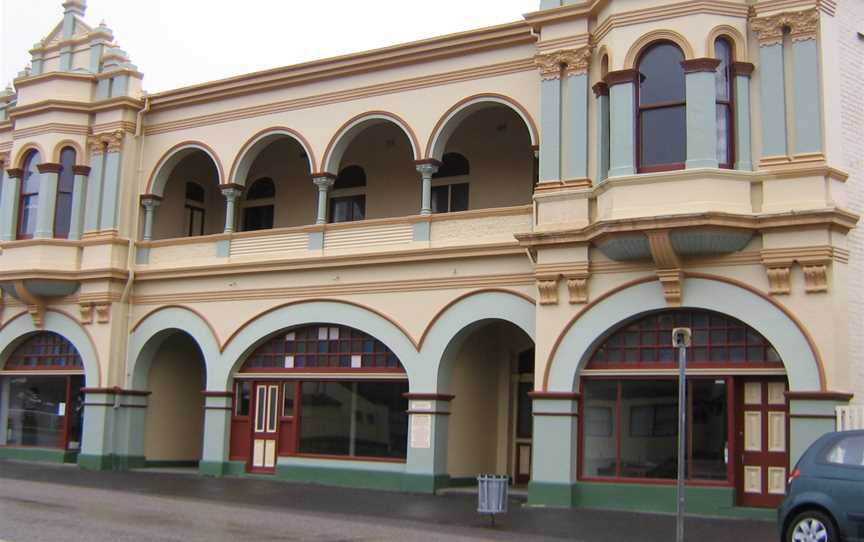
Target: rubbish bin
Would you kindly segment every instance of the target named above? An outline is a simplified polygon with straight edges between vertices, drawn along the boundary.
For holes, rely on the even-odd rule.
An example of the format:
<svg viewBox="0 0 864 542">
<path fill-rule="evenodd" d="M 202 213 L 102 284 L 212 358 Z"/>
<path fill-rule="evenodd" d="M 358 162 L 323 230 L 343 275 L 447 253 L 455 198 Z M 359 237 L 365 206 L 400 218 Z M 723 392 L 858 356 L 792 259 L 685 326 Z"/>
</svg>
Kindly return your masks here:
<svg viewBox="0 0 864 542">
<path fill-rule="evenodd" d="M 478 485 L 478 513 L 490 516 L 493 526 L 495 514 L 507 513 L 508 498 L 509 477 L 505 475 L 501 476 L 495 475 L 480 475 L 477 477 Z"/>
</svg>

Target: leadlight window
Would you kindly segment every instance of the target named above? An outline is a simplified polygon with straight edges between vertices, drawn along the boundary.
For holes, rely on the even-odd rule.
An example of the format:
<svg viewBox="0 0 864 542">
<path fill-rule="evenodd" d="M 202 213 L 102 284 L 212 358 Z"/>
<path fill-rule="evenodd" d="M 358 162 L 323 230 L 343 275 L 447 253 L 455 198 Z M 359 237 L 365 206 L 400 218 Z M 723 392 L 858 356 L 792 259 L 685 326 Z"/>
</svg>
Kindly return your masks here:
<svg viewBox="0 0 864 542">
<path fill-rule="evenodd" d="M 684 68 L 681 63 L 684 59 L 682 51 L 673 43 L 660 41 L 654 44 L 642 53 L 638 64 L 639 78 L 637 108 L 638 130 L 638 155 L 640 172 L 651 172 L 683 169 L 686 161 L 686 105 Z"/>
<path fill-rule="evenodd" d="M 677 358 L 671 344 L 671 332 L 674 327 L 689 327 L 692 331 L 692 345 L 688 350 L 688 364 L 714 366 L 782 367 L 782 362 L 776 350 L 760 333 L 737 319 L 709 311 L 680 309 L 653 314 L 621 326 L 595 351 L 589 362 L 588 369 L 605 368 L 665 366 L 677 367 Z"/>
<path fill-rule="evenodd" d="M 361 331 L 345 326 L 319 324 L 287 330 L 272 338 L 255 350 L 244 365 L 243 372 L 297 371 L 344 369 L 353 370 L 368 370 L 405 372 L 396 355 L 380 341 Z"/>
<path fill-rule="evenodd" d="M 5 371 L 35 371 L 68 370 L 72 369 L 83 370 L 82 360 L 76 348 L 67 340 L 54 332 L 41 332 L 27 339 L 19 346 L 9 358 L 5 365 Z"/>
<path fill-rule="evenodd" d="M 74 149 L 70 147 L 66 147 L 61 151 L 60 160 L 61 168 L 58 179 L 57 199 L 56 202 L 54 222 L 54 236 L 58 238 L 68 238 L 71 224 L 72 204 L 74 185 L 74 168 L 76 160 L 76 153 Z"/>
<path fill-rule="evenodd" d="M 721 168 L 732 168 L 734 160 L 733 127 L 733 85 L 732 68 L 733 56 L 731 44 L 724 36 L 715 40 L 715 54 L 720 63 L 715 73 L 716 89 L 717 143 L 717 159 Z"/>
<path fill-rule="evenodd" d="M 17 234 L 17 239 L 31 239 L 36 231 L 37 213 L 39 202 L 39 193 L 40 175 L 36 167 L 41 161 L 41 154 L 37 151 L 31 151 L 24 162 L 20 189 Z"/>
</svg>

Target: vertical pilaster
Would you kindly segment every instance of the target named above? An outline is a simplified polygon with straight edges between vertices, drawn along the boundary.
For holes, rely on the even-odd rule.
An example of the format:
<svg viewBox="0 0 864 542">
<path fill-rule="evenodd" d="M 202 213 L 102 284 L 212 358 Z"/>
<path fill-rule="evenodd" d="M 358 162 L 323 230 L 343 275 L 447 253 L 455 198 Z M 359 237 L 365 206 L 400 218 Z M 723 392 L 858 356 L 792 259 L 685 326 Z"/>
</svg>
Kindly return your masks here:
<svg viewBox="0 0 864 542">
<path fill-rule="evenodd" d="M 85 232 L 96 232 L 100 230 L 100 216 L 102 204 L 102 199 L 105 157 L 104 146 L 99 140 L 91 142 L 92 147 L 90 163 L 92 165 L 90 174 L 88 178 L 88 187 L 86 195 L 84 230 Z"/>
<path fill-rule="evenodd" d="M 59 174 L 62 168 L 60 164 L 50 163 L 44 163 L 37 166 L 40 175 L 39 188 L 39 204 L 37 210 L 37 217 L 36 228 L 34 234 L 34 238 L 52 238 L 54 234 L 54 222 L 58 188 Z"/>
<path fill-rule="evenodd" d="M 102 187 L 102 205 L 100 215 L 100 230 L 119 230 L 119 195 L 121 188 L 121 170 L 123 131 L 118 131 L 110 134 L 106 137 L 107 145 L 104 166 L 104 171 Z"/>
<path fill-rule="evenodd" d="M 100 73 L 101 69 L 101 61 L 104 45 L 100 38 L 100 40 L 91 41 L 90 48 L 89 71 L 94 74 Z"/>
<path fill-rule="evenodd" d="M 428 216 L 432 214 L 431 198 L 432 178 L 435 173 L 439 170 L 441 163 L 434 159 L 418 161 L 415 163 L 417 170 L 421 175 L 421 203 L 420 214 L 424 216 Z"/>
<path fill-rule="evenodd" d="M 574 505 L 576 482 L 577 441 L 578 394 L 566 392 L 532 392 L 533 404 L 533 418 L 532 477 L 529 487 L 529 505 L 570 506 Z"/>
<path fill-rule="evenodd" d="M 231 392 L 207 391 L 203 393 L 205 397 L 204 430 L 204 443 L 202 453 L 202 458 L 199 464 L 199 472 L 204 475 L 221 476 L 227 473 L 227 465 L 229 454 L 230 425 L 233 401 Z"/>
<path fill-rule="evenodd" d="M 39 75 L 43 73 L 44 62 L 42 52 L 34 52 L 31 58 L 31 75 Z"/>
<path fill-rule="evenodd" d="M 415 492 L 431 493 L 447 484 L 449 476 L 447 470 L 448 420 L 450 412 L 450 406 L 453 396 L 449 395 L 409 393 L 405 395 L 409 400 L 409 443 L 407 456 L 405 490 Z"/>
<path fill-rule="evenodd" d="M 17 230 L 18 208 L 20 196 L 21 177 L 23 173 L 20 169 L 9 169 L 4 172 L 0 169 L 0 180 L 3 184 L 2 199 L 0 202 L 0 241 L 11 241 L 16 238 Z"/>
<path fill-rule="evenodd" d="M 88 178 L 91 168 L 87 166 L 74 166 L 73 194 L 69 235 L 69 239 L 74 240 L 79 240 L 83 233 L 85 206 L 86 208 L 87 186 Z"/>
<path fill-rule="evenodd" d="M 572 52 L 565 57 L 566 65 L 565 71 L 567 87 L 566 111 L 564 116 L 565 122 L 564 178 L 569 180 L 588 178 L 588 70 L 590 58 L 590 49 L 586 47 Z"/>
<path fill-rule="evenodd" d="M 686 143 L 687 155 L 685 168 L 718 168 L 717 153 L 716 70 L 720 63 L 718 59 L 706 58 L 681 61 L 685 72 L 686 104 Z"/>
<path fill-rule="evenodd" d="M 72 71 L 72 45 L 61 46 L 60 53 L 59 67 L 60 71 Z"/>
<path fill-rule="evenodd" d="M 557 53 L 537 54 L 535 61 L 539 68 L 541 76 L 540 89 L 540 141 L 539 178 L 540 182 L 561 180 L 561 103 L 562 98 L 561 87 L 562 60 Z"/>
<path fill-rule="evenodd" d="M 228 184 L 221 187 L 222 193 L 226 199 L 225 227 L 223 232 L 226 234 L 230 234 L 234 232 L 236 228 L 236 214 L 237 202 L 243 190 L 243 186 L 236 184 Z"/>
<path fill-rule="evenodd" d="M 735 107 L 734 115 L 735 121 L 735 152 L 736 156 L 735 169 L 749 171 L 753 169 L 752 156 L 750 103 L 750 77 L 754 68 L 752 63 L 736 62 L 731 66 L 734 79 Z"/>
<path fill-rule="evenodd" d="M 611 72 L 607 74 L 606 81 L 609 86 L 610 102 L 610 162 L 609 177 L 631 175 L 636 173 L 635 160 L 635 90 L 638 79 L 638 71 L 631 69 Z"/>
<path fill-rule="evenodd" d="M 162 198 L 156 195 L 150 194 L 141 195 L 140 201 L 144 211 L 144 221 L 142 230 L 142 240 L 148 242 L 152 240 L 152 231 L 155 209 L 161 204 Z"/>
<path fill-rule="evenodd" d="M 597 167 L 596 178 L 598 183 L 606 179 L 609 173 L 610 131 L 609 102 L 609 89 L 607 84 L 603 82 L 599 82 L 593 86 L 596 102 L 596 109 L 597 113 L 596 117 L 597 125 L 596 129 L 597 139 Z"/>
<path fill-rule="evenodd" d="M 794 151 L 795 155 L 818 153 L 822 152 L 822 117 L 821 112 L 822 104 L 819 89 L 819 55 L 815 35 L 793 35 L 792 50 L 792 62 L 794 93 L 794 102 L 795 142 Z"/>
<path fill-rule="evenodd" d="M 312 175 L 314 184 L 318 187 L 317 212 L 316 224 L 326 224 L 328 219 L 328 194 L 335 183 L 335 176 L 329 173 L 318 173 Z"/>
<path fill-rule="evenodd" d="M 787 152 L 786 99 L 784 75 L 783 47 L 782 42 L 767 44 L 760 47 L 762 135 L 762 158 L 785 157 Z"/>
</svg>

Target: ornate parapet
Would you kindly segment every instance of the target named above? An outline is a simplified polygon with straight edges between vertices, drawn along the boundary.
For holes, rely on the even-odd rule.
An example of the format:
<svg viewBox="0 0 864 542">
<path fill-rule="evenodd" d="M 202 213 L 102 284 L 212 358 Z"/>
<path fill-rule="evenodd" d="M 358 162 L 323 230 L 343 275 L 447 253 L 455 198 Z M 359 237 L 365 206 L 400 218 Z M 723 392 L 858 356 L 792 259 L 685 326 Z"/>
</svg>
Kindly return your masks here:
<svg viewBox="0 0 864 542">
<path fill-rule="evenodd" d="M 818 9 L 814 8 L 809 10 L 801 11 L 785 12 L 768 16 L 751 18 L 750 23 L 751 29 L 756 33 L 760 46 L 768 46 L 782 43 L 785 29 L 788 28 L 793 41 L 815 40 L 817 36 L 819 23 L 819 14 Z"/>
</svg>

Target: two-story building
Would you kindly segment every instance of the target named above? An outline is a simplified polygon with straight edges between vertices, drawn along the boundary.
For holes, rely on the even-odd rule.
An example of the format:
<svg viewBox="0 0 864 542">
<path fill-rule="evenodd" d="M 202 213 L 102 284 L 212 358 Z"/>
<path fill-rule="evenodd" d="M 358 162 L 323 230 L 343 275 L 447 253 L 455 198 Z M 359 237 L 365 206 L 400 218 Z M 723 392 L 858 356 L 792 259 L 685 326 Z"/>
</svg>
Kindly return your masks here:
<svg viewBox="0 0 864 542">
<path fill-rule="evenodd" d="M 527 488 L 530 504 L 669 510 L 675 506 L 678 380 L 672 328 L 692 328 L 688 368 L 687 478 L 690 510 L 710 514 L 744 514 L 782 500 L 789 468 L 816 437 L 834 428 L 835 407 L 864 400 L 862 236 L 854 229 L 864 201 L 864 40 L 864 6 L 859 0 L 543 0 L 540 9 L 512 23 L 151 94 L 142 91 L 143 76 L 106 26 L 86 23 L 84 0 L 66 0 L 62 22 L 31 49 L 32 63 L 0 98 L 0 428 L 0 457 L 73 462 L 91 470 L 191 464 L 208 476 L 262 474 L 288 480 L 424 492 L 470 483 L 478 473 L 505 473 Z"/>
</svg>

